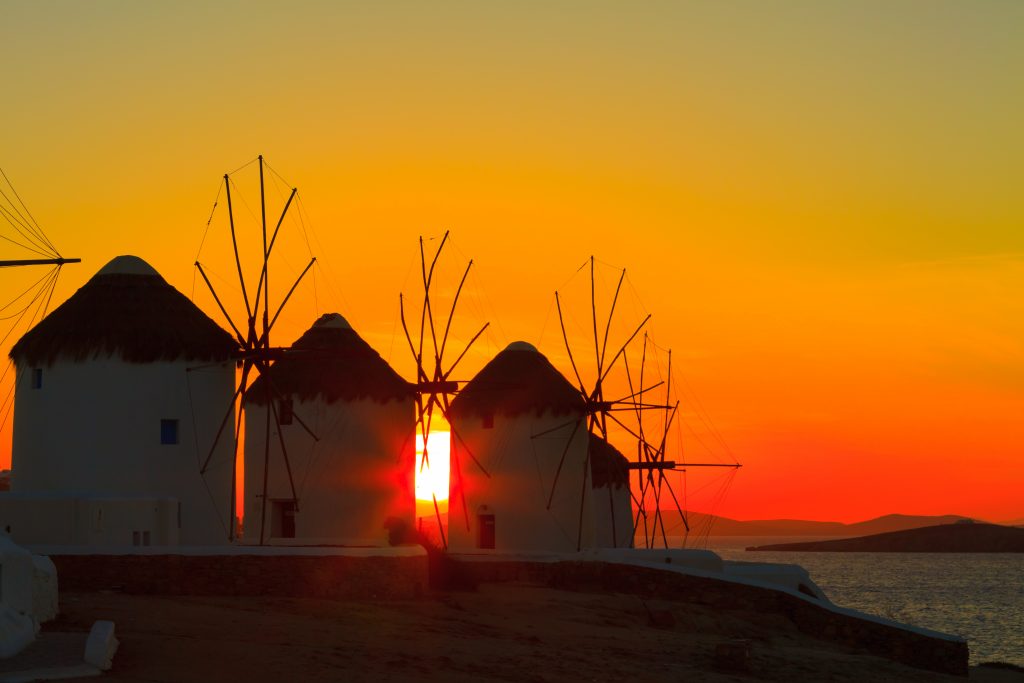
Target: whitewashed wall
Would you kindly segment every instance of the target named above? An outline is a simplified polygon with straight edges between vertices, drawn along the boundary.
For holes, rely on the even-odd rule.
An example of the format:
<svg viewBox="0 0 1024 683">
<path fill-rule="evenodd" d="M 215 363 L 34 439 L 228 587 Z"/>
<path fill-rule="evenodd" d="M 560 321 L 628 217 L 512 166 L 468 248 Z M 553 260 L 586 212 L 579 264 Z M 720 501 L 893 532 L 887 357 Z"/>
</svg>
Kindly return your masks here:
<svg viewBox="0 0 1024 683">
<path fill-rule="evenodd" d="M 320 400 L 294 403 L 294 413 L 306 423 L 320 440 L 316 442 L 297 421 L 282 427 L 299 501 L 299 511 L 295 514 L 296 539 L 292 542 L 272 535 L 271 504 L 264 506 L 262 498 L 267 407 L 250 403 L 245 416 L 245 543 L 259 543 L 261 514 L 266 511 L 265 543 L 279 544 L 316 542 L 358 545 L 387 545 L 389 535 L 384 523 L 392 516 L 404 520 L 411 528 L 414 522 L 415 406 L 411 399 L 384 403 L 365 400 L 329 404 Z M 292 495 L 276 428 L 271 414 L 271 442 L 267 492 L 268 501 L 291 499 Z"/>
<path fill-rule="evenodd" d="M 482 419 L 476 416 L 453 420 L 453 427 L 465 444 L 453 435 L 453 450 L 459 460 L 469 519 L 468 529 L 453 459 L 449 525 L 449 547 L 454 552 L 517 552 L 526 553 L 573 552 L 577 550 L 582 507 L 582 548 L 592 547 L 594 540 L 593 497 L 587 460 L 587 432 L 582 422 L 569 443 L 575 423 L 572 416 L 544 414 L 540 417 L 531 412 L 516 417 L 494 416 L 492 428 L 484 428 Z M 481 512 L 495 515 L 495 550 L 478 550 L 478 517 Z M 547 507 L 559 461 L 568 442 L 569 448 L 555 487 L 551 508 Z M 467 447 L 491 476 L 485 476 L 466 454 Z M 561 428 L 546 434 L 542 433 L 557 427 Z"/>
<path fill-rule="evenodd" d="M 617 487 L 611 486 L 605 486 L 593 489 L 595 532 L 594 545 L 599 548 L 632 548 L 634 544 L 633 531 L 634 520 L 632 502 L 628 486 Z"/>
<path fill-rule="evenodd" d="M 58 493 L 73 497 L 172 497 L 181 502 L 180 543 L 190 545 L 226 544 L 231 513 L 229 505 L 234 424 L 227 425 L 205 477 L 199 472 L 235 388 L 235 366 L 231 362 L 210 366 L 185 361 L 133 364 L 110 357 L 80 362 L 59 361 L 43 369 L 41 388 L 32 388 L 32 366 L 18 365 L 12 460 L 12 491 L 22 493 Z M 179 437 L 176 445 L 161 445 L 161 419 L 178 419 Z"/>
<path fill-rule="evenodd" d="M 7 532 L 14 541 L 26 547 L 53 546 L 125 547 L 136 545 L 169 546 L 179 545 L 178 511 L 180 502 L 172 498 L 91 498 L 71 497 L 67 494 L 28 494 L 13 492 L 0 493 L 0 531 Z"/>
</svg>

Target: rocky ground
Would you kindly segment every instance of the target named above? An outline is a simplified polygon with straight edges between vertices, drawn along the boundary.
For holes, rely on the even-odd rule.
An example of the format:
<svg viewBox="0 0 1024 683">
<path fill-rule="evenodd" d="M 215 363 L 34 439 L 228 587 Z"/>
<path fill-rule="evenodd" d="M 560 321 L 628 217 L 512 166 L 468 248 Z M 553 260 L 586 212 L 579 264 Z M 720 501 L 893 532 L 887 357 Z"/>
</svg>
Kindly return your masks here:
<svg viewBox="0 0 1024 683">
<path fill-rule="evenodd" d="M 961 681 L 965 679 L 926 672 L 841 648 L 800 633 L 784 617 L 659 600 L 640 601 L 636 596 L 570 592 L 521 583 L 485 584 L 475 591 L 434 593 L 418 600 L 378 602 L 273 598 L 132 596 L 118 593 L 61 593 L 62 616 L 47 631 L 85 631 L 97 618 L 115 621 L 121 646 L 107 679 L 123 681 L 385 681 L 685 681 Z M 739 638 L 750 641 L 750 670 L 729 671 L 716 661 L 716 647 Z M 969 680 L 993 683 L 1024 683 L 1024 673 L 973 667 Z"/>
</svg>

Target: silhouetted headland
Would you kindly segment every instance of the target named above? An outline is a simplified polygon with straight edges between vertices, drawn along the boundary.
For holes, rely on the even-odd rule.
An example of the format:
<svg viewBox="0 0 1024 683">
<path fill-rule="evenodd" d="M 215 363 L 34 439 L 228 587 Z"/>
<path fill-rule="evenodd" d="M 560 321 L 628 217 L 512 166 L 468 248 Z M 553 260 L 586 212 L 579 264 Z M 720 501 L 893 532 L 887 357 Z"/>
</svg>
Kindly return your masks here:
<svg viewBox="0 0 1024 683">
<path fill-rule="evenodd" d="M 965 522 L 955 523 L 858 537 L 825 541 L 790 543 L 748 547 L 747 551 L 854 552 L 931 552 L 962 553 L 1015 553 L 1024 552 L 1024 529 L 984 523 Z"/>
<path fill-rule="evenodd" d="M 711 536 L 808 536 L 820 538 L 855 537 L 944 524 L 950 524 L 969 518 L 959 515 L 939 515 L 935 516 L 917 515 L 889 514 L 859 522 L 849 523 L 795 519 L 773 519 L 739 520 L 718 516 L 711 517 L 704 513 L 689 511 L 687 519 L 691 529 L 699 530 L 709 528 Z M 663 508 L 662 514 L 671 520 L 676 511 Z"/>
</svg>

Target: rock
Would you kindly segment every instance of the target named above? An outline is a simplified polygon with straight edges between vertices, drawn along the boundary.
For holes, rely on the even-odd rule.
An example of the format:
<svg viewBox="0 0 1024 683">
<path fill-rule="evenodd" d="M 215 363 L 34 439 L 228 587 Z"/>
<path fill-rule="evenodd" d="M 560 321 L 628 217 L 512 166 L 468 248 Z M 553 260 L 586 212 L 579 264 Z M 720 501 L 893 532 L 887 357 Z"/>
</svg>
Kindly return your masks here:
<svg viewBox="0 0 1024 683">
<path fill-rule="evenodd" d="M 113 621 L 100 620 L 95 622 L 92 627 L 86 643 L 84 655 L 85 662 L 105 671 L 110 669 L 112 665 L 112 660 L 119 646 L 119 642 L 115 635 L 115 630 Z"/>
<path fill-rule="evenodd" d="M 34 641 L 39 629 L 38 622 L 29 615 L 23 614 L 11 607 L 0 603 L 0 659 L 11 657 L 17 654 Z"/>
</svg>

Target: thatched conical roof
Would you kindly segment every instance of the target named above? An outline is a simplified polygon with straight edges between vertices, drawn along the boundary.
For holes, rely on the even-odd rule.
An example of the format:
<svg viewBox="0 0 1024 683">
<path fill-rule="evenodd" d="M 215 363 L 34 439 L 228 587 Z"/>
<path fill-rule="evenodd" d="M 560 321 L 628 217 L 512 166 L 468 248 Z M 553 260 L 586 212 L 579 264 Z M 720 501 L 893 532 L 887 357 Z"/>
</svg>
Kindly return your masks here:
<svg viewBox="0 0 1024 683">
<path fill-rule="evenodd" d="M 592 432 L 589 436 L 589 452 L 592 484 L 593 488 L 611 486 L 618 489 L 629 485 L 629 478 L 628 459 L 617 449 L 604 439 Z"/>
<path fill-rule="evenodd" d="M 329 403 L 369 399 L 382 403 L 395 399 L 412 398 L 415 388 L 398 375 L 385 360 L 356 333 L 342 316 L 336 313 L 323 315 L 296 341 L 291 350 L 268 370 L 274 395 L 281 395 L 307 401 L 319 398 Z M 252 385 L 247 393 L 247 401 L 265 405 L 266 398 L 265 377 L 261 376 Z"/>
<path fill-rule="evenodd" d="M 492 359 L 459 393 L 452 402 L 450 412 L 453 417 L 473 415 L 482 416 L 499 414 L 507 416 L 515 416 L 530 412 L 539 416 L 547 411 L 555 414 L 584 413 L 585 403 L 579 391 L 568 382 L 535 347 L 525 342 L 514 342 Z"/>
<path fill-rule="evenodd" d="M 118 256 L 112 260 L 73 295 L 21 338 L 11 349 L 10 356 L 13 360 L 33 365 L 48 365 L 59 359 L 78 361 L 110 355 L 134 363 L 180 360 L 197 361 L 227 360 L 238 348 L 237 342 L 187 298 L 164 280 L 150 265 L 136 256 Z"/>
</svg>

